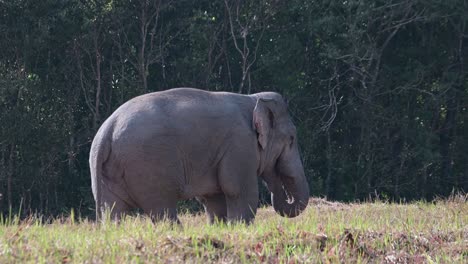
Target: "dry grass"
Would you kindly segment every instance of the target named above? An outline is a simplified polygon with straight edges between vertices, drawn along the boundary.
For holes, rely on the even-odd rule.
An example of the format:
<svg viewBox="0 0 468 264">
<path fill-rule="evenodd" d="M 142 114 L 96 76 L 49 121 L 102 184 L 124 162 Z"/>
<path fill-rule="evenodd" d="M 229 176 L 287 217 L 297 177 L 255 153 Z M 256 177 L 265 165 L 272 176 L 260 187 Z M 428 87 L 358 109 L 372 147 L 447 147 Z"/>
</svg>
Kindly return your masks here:
<svg viewBox="0 0 468 264">
<path fill-rule="evenodd" d="M 354 204 L 333 203 L 320 199 L 310 199 L 310 205 L 304 213 L 293 219 L 280 218 L 271 208 L 260 209 L 254 224 L 247 226 L 241 224 L 233 225 L 209 225 L 203 215 L 181 214 L 182 227 L 163 222 L 153 225 L 146 217 L 129 217 L 119 224 L 108 222 L 99 225 L 83 220 L 76 222 L 71 218 L 54 220 L 51 224 L 44 224 L 36 216 L 24 221 L 12 220 L 3 220 L 0 226 L 0 263 L 221 263 L 440 263 L 468 263 L 468 209 L 467 196 L 460 195 L 446 200 L 440 200 L 435 203 L 392 204 L 381 202 Z"/>
</svg>

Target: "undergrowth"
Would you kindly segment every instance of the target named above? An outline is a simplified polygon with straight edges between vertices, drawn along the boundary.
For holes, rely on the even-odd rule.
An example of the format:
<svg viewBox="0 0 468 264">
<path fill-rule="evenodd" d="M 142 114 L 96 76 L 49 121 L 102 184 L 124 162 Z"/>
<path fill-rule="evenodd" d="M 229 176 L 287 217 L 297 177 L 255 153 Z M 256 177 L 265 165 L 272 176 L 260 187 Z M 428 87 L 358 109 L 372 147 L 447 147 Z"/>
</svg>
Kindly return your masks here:
<svg viewBox="0 0 468 264">
<path fill-rule="evenodd" d="M 224 263 L 468 263 L 468 204 L 466 195 L 459 195 L 444 200 L 440 199 L 432 203 L 422 202 L 403 204 L 375 201 L 371 203 L 347 204 L 329 202 L 322 199 L 311 199 L 308 207 L 300 216 L 290 219 L 279 217 L 271 207 L 260 208 L 254 223 L 248 226 L 241 224 L 222 224 L 209 225 L 204 215 L 184 213 L 180 215 L 181 226 L 165 222 L 153 223 L 146 217 L 139 215 L 127 217 L 119 223 L 108 221 L 98 224 L 88 220 L 77 218 L 72 211 L 69 216 L 52 220 L 34 216 L 22 220 L 14 216 L 0 217 L 0 263 Z"/>
</svg>

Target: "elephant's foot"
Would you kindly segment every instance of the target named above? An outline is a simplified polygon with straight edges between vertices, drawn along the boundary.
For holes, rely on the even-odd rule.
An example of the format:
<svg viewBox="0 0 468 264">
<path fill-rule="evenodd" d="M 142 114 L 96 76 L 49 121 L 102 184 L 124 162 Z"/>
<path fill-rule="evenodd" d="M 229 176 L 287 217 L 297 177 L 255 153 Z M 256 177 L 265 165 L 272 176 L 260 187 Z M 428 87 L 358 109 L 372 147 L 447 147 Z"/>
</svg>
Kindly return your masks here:
<svg viewBox="0 0 468 264">
<path fill-rule="evenodd" d="M 215 195 L 205 196 L 198 199 L 204 206 L 206 214 L 210 224 L 214 224 L 220 222 L 226 222 L 227 218 L 227 212 L 226 203 L 225 199 L 224 194 L 217 194 Z"/>
<path fill-rule="evenodd" d="M 242 222 L 247 224 L 251 224 L 255 217 L 257 209 L 258 203 L 258 197 L 253 197 L 252 195 L 251 199 L 245 199 L 245 197 L 241 198 L 226 198 L 227 210 L 227 220 L 230 222 Z"/>
<path fill-rule="evenodd" d="M 146 214 L 150 216 L 150 217 L 153 222 L 154 223 L 162 221 L 166 221 L 180 225 L 180 221 L 177 216 L 177 212 L 176 208 L 156 208 L 148 210 L 144 210 Z"/>
<path fill-rule="evenodd" d="M 119 196 L 112 192 L 104 186 L 100 202 L 102 204 L 96 205 L 97 210 L 97 221 L 101 220 L 108 219 L 119 222 L 124 216 L 128 214 L 133 207 Z"/>
</svg>

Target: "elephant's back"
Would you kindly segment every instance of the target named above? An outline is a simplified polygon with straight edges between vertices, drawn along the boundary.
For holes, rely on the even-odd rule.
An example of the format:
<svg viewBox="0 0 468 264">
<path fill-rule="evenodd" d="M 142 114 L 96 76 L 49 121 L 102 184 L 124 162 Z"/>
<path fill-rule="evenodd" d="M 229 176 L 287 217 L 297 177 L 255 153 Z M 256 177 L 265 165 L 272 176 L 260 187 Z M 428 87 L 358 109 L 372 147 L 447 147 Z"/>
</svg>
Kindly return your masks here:
<svg viewBox="0 0 468 264">
<path fill-rule="evenodd" d="M 177 88 L 170 90 L 145 94 L 134 98 L 128 101 L 118 108 L 110 117 L 115 124 L 115 130 L 121 130 L 151 128 L 155 129 L 159 131 L 172 129 L 179 130 L 190 124 L 199 123 L 208 118 L 215 119 L 233 112 L 233 105 L 223 98 L 206 91 L 189 88 Z"/>
<path fill-rule="evenodd" d="M 117 109 L 110 118 L 113 125 L 113 145 L 122 155 L 130 149 L 138 148 L 137 151 L 142 151 L 158 146 L 160 149 L 164 145 L 176 144 L 195 148 L 203 142 L 213 142 L 213 138 L 223 138 L 234 129 L 242 128 L 249 129 L 251 124 L 250 117 L 243 115 L 237 100 L 246 96 L 227 93 L 215 93 L 189 88 L 177 88 L 166 91 L 151 93 L 136 97 L 130 100 Z"/>
<path fill-rule="evenodd" d="M 228 96 L 239 97 L 240 95 L 228 93 L 211 92 L 192 88 L 175 88 L 169 90 L 144 94 L 131 99 L 118 108 L 113 114 L 115 116 L 119 119 L 129 120 L 130 118 L 134 118 L 140 113 L 144 113 L 159 114 L 155 118 L 162 117 L 160 118 L 171 117 L 181 117 L 189 112 L 194 114 L 201 113 L 209 114 L 215 111 L 219 112 L 223 112 L 227 110 L 232 106 L 233 100 Z M 219 95 L 224 94 L 224 96 Z"/>
</svg>

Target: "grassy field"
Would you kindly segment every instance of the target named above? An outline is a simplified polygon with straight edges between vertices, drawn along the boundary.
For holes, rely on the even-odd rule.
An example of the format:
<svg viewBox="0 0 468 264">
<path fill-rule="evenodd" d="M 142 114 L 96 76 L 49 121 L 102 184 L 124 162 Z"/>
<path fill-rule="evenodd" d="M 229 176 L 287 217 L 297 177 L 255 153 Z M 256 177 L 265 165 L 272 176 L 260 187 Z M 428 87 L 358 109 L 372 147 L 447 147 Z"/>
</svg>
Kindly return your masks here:
<svg viewBox="0 0 468 264">
<path fill-rule="evenodd" d="M 99 225 L 83 220 L 72 221 L 72 217 L 54 220 L 51 224 L 44 224 L 40 219 L 32 217 L 26 220 L 4 219 L 0 225 L 0 263 L 341 263 L 468 263 L 468 196 L 459 196 L 450 199 L 431 203 L 393 204 L 382 202 L 355 204 L 334 203 L 319 199 L 311 199 L 308 209 L 296 219 L 285 219 L 276 214 L 271 207 L 259 209 L 255 223 L 249 226 L 241 225 L 208 225 L 204 215 L 180 214 L 182 226 L 172 226 L 168 223 L 152 224 L 146 217 L 129 217 L 119 224 L 108 222 Z"/>
</svg>

